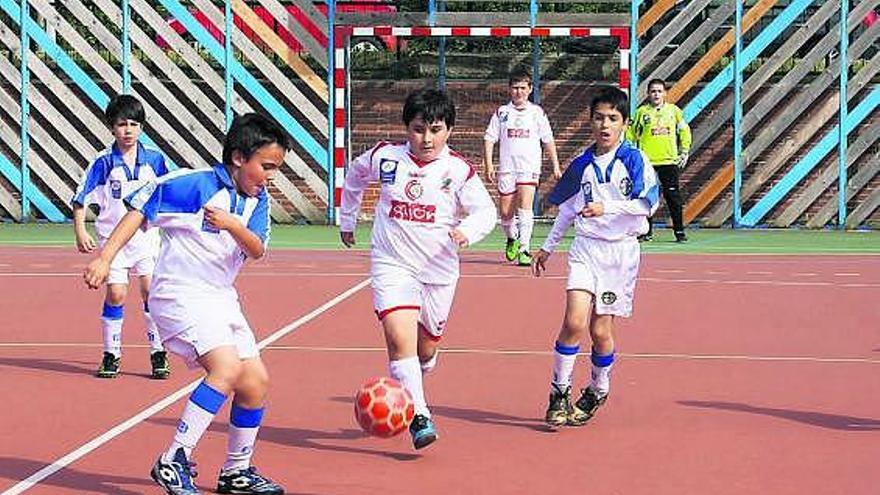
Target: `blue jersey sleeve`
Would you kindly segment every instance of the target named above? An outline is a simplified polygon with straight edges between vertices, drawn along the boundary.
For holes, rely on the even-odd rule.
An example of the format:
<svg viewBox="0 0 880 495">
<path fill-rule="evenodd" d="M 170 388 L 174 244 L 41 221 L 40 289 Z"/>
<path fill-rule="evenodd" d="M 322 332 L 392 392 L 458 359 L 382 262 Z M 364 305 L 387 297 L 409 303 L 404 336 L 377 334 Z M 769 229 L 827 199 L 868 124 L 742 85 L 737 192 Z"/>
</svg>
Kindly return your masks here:
<svg viewBox="0 0 880 495">
<path fill-rule="evenodd" d="M 86 169 L 84 179 L 77 189 L 74 196 L 71 200 L 71 206 L 83 206 L 95 202 L 92 198 L 92 193 L 100 186 L 105 184 L 110 171 L 107 160 L 103 157 L 99 157 Z"/>
<path fill-rule="evenodd" d="M 630 199 L 646 199 L 652 208 L 659 202 L 659 188 L 654 171 L 647 162 L 643 153 L 639 150 L 629 145 L 629 143 L 623 143 L 627 148 L 624 152 L 619 154 L 627 170 L 628 175 L 632 181 L 632 189 L 630 195 Z"/>
<path fill-rule="evenodd" d="M 585 168 L 590 161 L 589 154 L 591 150 L 587 150 L 586 152 L 574 160 L 565 171 L 548 198 L 548 201 L 552 204 L 559 206 L 580 190 L 581 182 Z"/>
<path fill-rule="evenodd" d="M 127 207 L 142 212 L 148 221 L 154 222 L 160 213 L 197 213 L 220 188 L 216 178 L 207 168 L 196 171 L 190 170 L 182 170 L 166 175 L 161 179 L 149 182 L 130 195 L 124 200 Z"/>
<path fill-rule="evenodd" d="M 269 197 L 267 191 L 264 189 L 258 198 L 258 202 L 247 224 L 247 228 L 261 239 L 264 246 L 268 244 L 270 229 L 270 220 Z"/>
</svg>

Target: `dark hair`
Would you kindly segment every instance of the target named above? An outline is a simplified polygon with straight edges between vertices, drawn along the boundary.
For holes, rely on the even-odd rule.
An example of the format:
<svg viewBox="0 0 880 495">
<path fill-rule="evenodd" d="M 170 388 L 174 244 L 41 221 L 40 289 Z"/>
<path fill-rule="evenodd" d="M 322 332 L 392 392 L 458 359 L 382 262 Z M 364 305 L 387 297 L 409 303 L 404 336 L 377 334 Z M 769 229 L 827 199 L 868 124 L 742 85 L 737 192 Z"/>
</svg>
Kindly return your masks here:
<svg viewBox="0 0 880 495">
<path fill-rule="evenodd" d="M 666 83 L 663 79 L 658 78 L 654 78 L 649 81 L 647 87 L 649 91 L 651 87 L 652 86 L 657 85 L 661 85 L 665 91 L 666 90 L 668 89 Z"/>
<path fill-rule="evenodd" d="M 125 120 L 132 120 L 142 124 L 145 122 L 145 111 L 142 104 L 136 97 L 126 94 L 122 94 L 114 97 L 109 102 L 104 114 L 106 124 L 112 128 L 118 121 Z"/>
<path fill-rule="evenodd" d="M 598 92 L 593 98 L 590 105 L 591 113 L 595 111 L 599 104 L 609 104 L 614 109 L 620 112 L 624 121 L 628 121 L 629 109 L 629 102 L 627 94 L 619 88 L 609 86 L 601 89 Z"/>
<path fill-rule="evenodd" d="M 509 86 L 514 84 L 518 82 L 525 82 L 530 85 L 532 84 L 532 79 L 531 74 L 526 68 L 519 67 L 511 71 L 508 82 Z"/>
<path fill-rule="evenodd" d="M 444 121 L 449 128 L 453 127 L 455 123 L 455 118 L 456 114 L 455 105 L 451 97 L 445 91 L 436 89 L 430 89 L 426 88 L 412 92 L 407 97 L 403 109 L 403 114 L 402 116 L 404 124 L 408 126 L 410 122 L 419 116 L 428 124 L 438 121 Z"/>
<path fill-rule="evenodd" d="M 233 152 L 238 151 L 245 160 L 250 159 L 257 150 L 264 146 L 272 144 L 278 144 L 286 151 L 291 148 L 291 142 L 285 130 L 274 121 L 263 115 L 255 113 L 248 113 L 236 116 L 233 120 L 224 140 L 222 160 L 224 164 L 231 165 Z"/>
</svg>

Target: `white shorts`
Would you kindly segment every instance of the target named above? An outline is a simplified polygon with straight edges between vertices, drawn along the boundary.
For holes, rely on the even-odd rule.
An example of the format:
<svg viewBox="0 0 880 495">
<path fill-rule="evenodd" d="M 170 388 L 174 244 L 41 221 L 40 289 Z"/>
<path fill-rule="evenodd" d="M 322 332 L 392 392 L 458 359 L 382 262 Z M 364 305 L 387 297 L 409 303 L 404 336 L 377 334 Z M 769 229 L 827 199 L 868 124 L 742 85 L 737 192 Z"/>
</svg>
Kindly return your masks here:
<svg viewBox="0 0 880 495">
<path fill-rule="evenodd" d="M 640 250 L 638 241 L 634 238 L 629 238 L 619 241 L 608 241 L 580 236 L 576 236 L 568 253 L 569 272 L 566 290 L 583 290 L 593 294 L 596 314 L 609 314 L 628 318 L 632 312 L 633 299 L 640 261 Z"/>
<path fill-rule="evenodd" d="M 156 261 L 152 255 L 135 260 L 131 260 L 124 252 L 120 252 L 114 259 L 110 267 L 110 272 L 107 280 L 107 284 L 119 284 L 128 285 L 130 275 L 138 277 L 152 275 L 154 270 Z"/>
<path fill-rule="evenodd" d="M 374 307 L 380 322 L 387 314 L 400 309 L 419 309 L 419 327 L 433 340 L 440 340 L 444 332 L 456 289 L 456 282 L 448 284 L 430 284 L 419 281 L 413 275 L 402 269 L 383 268 L 380 273 L 374 273 L 371 279 L 374 301 Z"/>
<path fill-rule="evenodd" d="M 518 186 L 529 185 L 537 187 L 539 183 L 540 171 L 497 171 L 496 176 L 497 186 L 499 194 L 503 196 L 515 194 Z"/>
<path fill-rule="evenodd" d="M 259 353 L 253 333 L 242 312 L 238 301 L 230 298 L 191 298 L 171 299 L 150 297 L 149 304 L 152 317 L 156 324 L 165 349 L 181 357 L 191 369 L 200 366 L 197 359 L 214 349 L 224 346 L 235 346 L 240 359 L 247 359 L 257 357 Z"/>
</svg>

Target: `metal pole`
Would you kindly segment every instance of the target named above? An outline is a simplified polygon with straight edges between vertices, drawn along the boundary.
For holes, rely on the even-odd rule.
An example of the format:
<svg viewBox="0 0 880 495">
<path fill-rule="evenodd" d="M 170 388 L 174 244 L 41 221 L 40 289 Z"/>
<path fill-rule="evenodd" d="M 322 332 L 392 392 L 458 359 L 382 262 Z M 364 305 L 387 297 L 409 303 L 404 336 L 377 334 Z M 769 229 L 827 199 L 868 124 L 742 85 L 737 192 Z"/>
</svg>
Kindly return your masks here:
<svg viewBox="0 0 880 495">
<path fill-rule="evenodd" d="M 336 127 L 335 110 L 335 62 L 336 48 L 335 26 L 336 4 L 335 0 L 326 0 L 328 16 L 328 68 L 327 72 L 328 102 L 327 114 L 328 122 L 328 135 L 327 154 L 328 158 L 327 177 L 328 204 L 326 217 L 328 225 L 335 225 L 335 172 L 336 168 L 335 151 L 335 131 Z"/>
<path fill-rule="evenodd" d="M 639 44 L 637 27 L 639 18 L 639 7 L 642 0 L 633 0 L 631 3 L 631 9 L 630 14 L 631 18 L 630 27 L 630 41 L 629 72 L 630 76 L 629 89 L 630 116 L 634 116 L 638 106 L 639 96 L 637 93 L 639 81 L 638 58 Z"/>
<path fill-rule="evenodd" d="M 848 111 L 848 71 L 849 67 L 848 58 L 848 47 L 849 41 L 848 20 L 849 4 L 848 0 L 841 0 L 840 23 L 839 21 L 840 33 L 839 60 L 840 64 L 839 93 L 839 120 L 838 165 L 839 169 L 838 194 L 838 229 L 846 229 L 847 205 L 846 191 L 847 187 L 847 160 L 848 134 L 846 126 Z"/>
<path fill-rule="evenodd" d="M 129 6 L 129 0 L 122 0 L 121 8 L 122 8 L 122 71 L 122 90 L 123 94 L 129 94 L 131 90 L 130 59 L 131 48 L 130 35 L 130 30 L 131 14 Z"/>
<path fill-rule="evenodd" d="M 439 39 L 438 48 L 438 84 L 440 89 L 445 89 L 446 85 L 446 37 L 442 35 Z M 440 0 L 438 6 L 440 12 L 445 12 L 445 0 Z M 433 26 L 436 19 L 434 18 L 430 25 Z"/>
<path fill-rule="evenodd" d="M 225 123 L 227 131 L 231 125 L 233 117 L 232 106 L 233 84 L 233 77 L 231 67 L 233 56 L 232 36 L 233 32 L 233 15 L 232 11 L 231 0 L 225 0 L 224 13 L 225 17 L 224 22 L 224 67 L 225 89 L 224 101 Z"/>
<path fill-rule="evenodd" d="M 20 98 L 20 154 L 21 182 L 20 186 L 21 198 L 21 222 L 27 222 L 30 218 L 30 174 L 28 161 L 29 141 L 29 106 L 28 97 L 30 80 L 28 63 L 29 45 L 30 38 L 27 33 L 29 24 L 29 0 L 20 0 L 20 77 L 21 81 Z"/>
<path fill-rule="evenodd" d="M 743 11 L 742 0 L 735 0 L 735 42 L 734 65 L 734 179 L 733 206 L 734 212 L 733 228 L 739 228 L 742 218 L 741 191 L 742 183 L 742 161 L 741 157 L 743 145 L 742 140 L 742 66 L 742 21 Z"/>
</svg>

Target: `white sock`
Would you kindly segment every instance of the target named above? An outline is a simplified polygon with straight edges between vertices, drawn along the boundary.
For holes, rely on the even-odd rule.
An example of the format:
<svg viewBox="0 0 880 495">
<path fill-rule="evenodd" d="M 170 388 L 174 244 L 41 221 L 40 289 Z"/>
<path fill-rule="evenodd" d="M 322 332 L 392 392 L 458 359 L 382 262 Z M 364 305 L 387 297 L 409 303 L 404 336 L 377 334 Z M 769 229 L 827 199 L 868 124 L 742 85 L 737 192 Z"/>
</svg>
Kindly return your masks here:
<svg viewBox="0 0 880 495">
<path fill-rule="evenodd" d="M 571 385 L 574 366 L 579 349 L 579 345 L 571 346 L 566 346 L 556 341 L 554 349 L 554 362 L 552 384 L 557 389 L 564 392 Z M 551 392 L 553 391 L 551 386 Z"/>
<path fill-rule="evenodd" d="M 244 469 L 250 466 L 250 462 L 254 452 L 255 443 L 265 408 L 249 409 L 233 404 L 230 413 L 230 423 L 228 433 L 227 456 L 222 468 L 224 472 L 234 471 Z"/>
<path fill-rule="evenodd" d="M 516 219 L 517 218 L 513 217 L 509 219 L 501 219 L 501 226 L 503 231 L 508 239 L 517 239 L 518 235 L 518 229 L 516 223 Z"/>
<path fill-rule="evenodd" d="M 191 395 L 180 418 L 173 441 L 165 455 L 166 462 L 173 458 L 175 453 L 179 448 L 183 448 L 188 460 L 190 459 L 193 450 L 211 423 L 214 417 L 225 401 L 226 396 L 203 381 L 196 388 Z"/>
<path fill-rule="evenodd" d="M 410 357 L 389 362 L 389 372 L 391 376 L 402 384 L 411 394 L 413 398 L 415 414 L 420 414 L 430 417 L 430 412 L 427 406 L 422 381 L 422 370 L 417 356 Z"/>
<path fill-rule="evenodd" d="M 607 355 L 600 355 L 594 349 L 591 356 L 592 365 L 591 374 L 591 382 L 590 387 L 601 396 L 607 395 L 610 390 L 610 377 L 613 366 L 615 355 L 613 351 Z"/>
<path fill-rule="evenodd" d="M 157 328 L 153 320 L 149 311 L 148 305 L 145 301 L 144 306 L 144 310 L 143 314 L 147 337 L 152 353 L 165 350 L 162 345 L 162 341 Z"/>
<path fill-rule="evenodd" d="M 121 348 L 122 328 L 124 319 L 123 315 L 124 313 L 123 306 L 114 306 L 104 303 L 101 320 L 102 326 L 104 352 L 108 352 L 114 354 L 117 358 L 121 356 Z"/>
<path fill-rule="evenodd" d="M 520 249 L 523 251 L 530 252 L 530 244 L 534 223 L 534 215 L 532 209 L 517 209 L 518 217 L 519 236 L 520 244 Z"/>
</svg>

